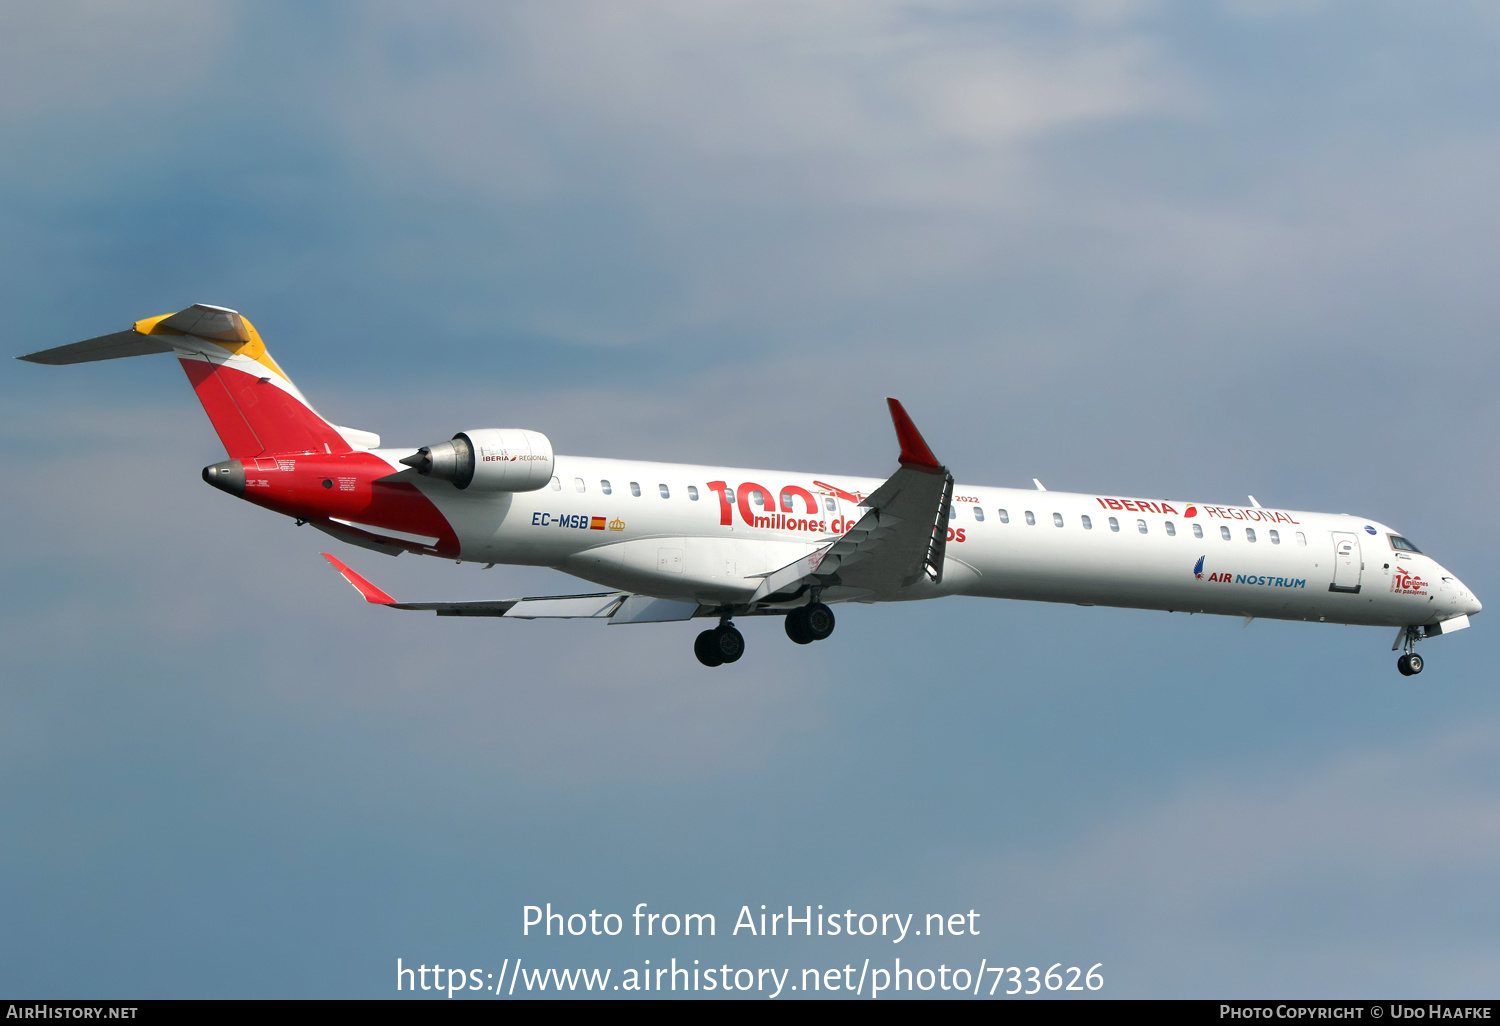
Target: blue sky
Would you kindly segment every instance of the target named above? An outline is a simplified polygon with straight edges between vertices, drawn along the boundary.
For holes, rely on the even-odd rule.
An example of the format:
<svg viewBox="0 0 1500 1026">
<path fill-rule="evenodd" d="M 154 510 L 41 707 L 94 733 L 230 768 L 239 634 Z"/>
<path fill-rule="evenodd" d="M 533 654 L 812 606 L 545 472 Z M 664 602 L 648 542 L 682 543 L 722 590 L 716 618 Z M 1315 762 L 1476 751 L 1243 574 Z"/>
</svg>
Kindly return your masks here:
<svg viewBox="0 0 1500 1026">
<path fill-rule="evenodd" d="M 78 0 L 0 13 L 0 289 L 13 355 L 102 333 L 200 301 L 241 309 L 302 388 L 330 418 L 417 445 L 478 425 L 542 429 L 562 452 L 884 475 L 895 454 L 881 399 L 897 394 L 960 481 L 1154 495 L 1362 513 L 1400 527 L 1488 600 L 1500 593 L 1493 543 L 1500 98 L 1492 64 L 1500 20 L 1489 6 L 1315 2 L 524 4 L 115 4 Z M 60 996 L 387 996 L 395 959 L 486 968 L 506 957 L 617 967 L 674 957 L 799 966 L 891 955 L 875 943 L 544 941 L 519 937 L 521 905 L 734 912 L 763 902 L 905 912 L 981 909 L 988 933 L 911 952 L 924 961 L 1102 962 L 1112 996 L 1493 996 L 1500 981 L 1500 762 L 1488 623 L 1426 645 L 1427 672 L 1400 678 L 1384 631 L 967 600 L 845 610 L 829 643 L 792 647 L 774 622 L 749 624 L 747 658 L 710 674 L 691 659 L 689 629 L 443 621 L 364 608 L 318 558 L 326 539 L 203 487 L 197 471 L 223 454 L 175 366 L 156 358 L 59 369 L 12 363 L 0 380 L 6 500 L 0 704 L 0 981 L 7 992 Z M 572 587 L 560 574 L 340 553 L 402 597 L 499 597 Z"/>
</svg>

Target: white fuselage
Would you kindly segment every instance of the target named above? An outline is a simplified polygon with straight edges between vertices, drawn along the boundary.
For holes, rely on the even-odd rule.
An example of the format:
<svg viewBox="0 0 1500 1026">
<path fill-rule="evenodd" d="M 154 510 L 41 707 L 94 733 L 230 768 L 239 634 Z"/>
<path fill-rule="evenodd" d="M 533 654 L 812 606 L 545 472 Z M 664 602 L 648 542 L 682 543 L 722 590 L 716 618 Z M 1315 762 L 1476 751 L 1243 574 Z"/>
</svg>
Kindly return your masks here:
<svg viewBox="0 0 1500 1026">
<path fill-rule="evenodd" d="M 1479 611 L 1479 602 L 1460 581 L 1428 556 L 1395 547 L 1400 533 L 1378 522 L 1347 515 L 1055 492 L 956 485 L 941 583 L 925 581 L 887 594 L 834 586 L 823 590 L 823 601 L 885 601 L 964 595 L 1388 626 L 1430 625 Z M 833 541 L 864 514 L 857 501 L 881 486 L 879 479 L 563 456 L 558 455 L 553 480 L 539 491 L 516 493 L 461 491 L 447 483 L 403 473 L 438 507 L 457 532 L 464 560 L 548 566 L 621 591 L 726 606 L 747 602 L 766 575 Z M 379 451 L 395 470 L 408 450 Z"/>
</svg>

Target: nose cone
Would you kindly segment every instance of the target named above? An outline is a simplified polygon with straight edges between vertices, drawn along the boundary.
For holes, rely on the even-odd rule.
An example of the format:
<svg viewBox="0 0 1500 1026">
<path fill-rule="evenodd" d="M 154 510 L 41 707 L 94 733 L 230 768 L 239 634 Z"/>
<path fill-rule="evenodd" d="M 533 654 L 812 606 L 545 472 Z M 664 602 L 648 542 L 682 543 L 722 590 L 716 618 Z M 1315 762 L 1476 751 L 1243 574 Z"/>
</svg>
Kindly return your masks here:
<svg viewBox="0 0 1500 1026">
<path fill-rule="evenodd" d="M 1482 609 L 1482 605 L 1472 591 L 1459 579 L 1444 572 L 1442 578 L 1448 589 L 1445 604 L 1451 608 L 1453 615 L 1472 615 L 1477 613 Z"/>
</svg>

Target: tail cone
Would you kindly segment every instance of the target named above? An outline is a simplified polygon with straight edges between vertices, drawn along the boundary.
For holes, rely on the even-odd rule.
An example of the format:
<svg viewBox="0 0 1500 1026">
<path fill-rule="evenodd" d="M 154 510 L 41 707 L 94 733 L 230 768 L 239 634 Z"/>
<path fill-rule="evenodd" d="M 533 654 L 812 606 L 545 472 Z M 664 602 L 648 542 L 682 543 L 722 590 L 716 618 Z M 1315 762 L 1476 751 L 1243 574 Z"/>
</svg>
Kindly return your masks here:
<svg viewBox="0 0 1500 1026">
<path fill-rule="evenodd" d="M 204 468 L 202 472 L 203 480 L 213 486 L 238 497 L 244 497 L 246 489 L 246 477 L 242 461 L 233 458 Z"/>
</svg>

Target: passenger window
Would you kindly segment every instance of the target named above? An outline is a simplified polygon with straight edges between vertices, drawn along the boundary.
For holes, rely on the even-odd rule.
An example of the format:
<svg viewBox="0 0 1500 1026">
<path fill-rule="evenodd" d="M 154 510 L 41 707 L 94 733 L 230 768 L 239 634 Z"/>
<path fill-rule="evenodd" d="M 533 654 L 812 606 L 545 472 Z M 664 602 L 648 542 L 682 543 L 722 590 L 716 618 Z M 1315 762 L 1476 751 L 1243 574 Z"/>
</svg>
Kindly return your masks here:
<svg viewBox="0 0 1500 1026">
<path fill-rule="evenodd" d="M 1305 535 L 1300 531 L 1296 533 L 1296 539 L 1298 546 L 1306 546 L 1306 542 Z"/>
<path fill-rule="evenodd" d="M 830 496 L 825 496 L 824 501 L 826 511 L 832 512 L 836 510 L 836 506 L 835 499 Z"/>
<path fill-rule="evenodd" d="M 638 482 L 632 481 L 630 484 L 630 489 L 633 496 L 640 497 L 642 493 Z"/>
<path fill-rule="evenodd" d="M 1064 519 L 1061 513 L 1055 512 L 1052 516 L 1053 520 L 1055 526 L 1060 528 L 1064 526 Z"/>
<path fill-rule="evenodd" d="M 556 491 L 560 491 L 561 485 L 559 478 L 555 477 L 551 477 L 550 485 L 552 490 Z"/>
<path fill-rule="evenodd" d="M 1164 522 L 1165 533 L 1169 536 L 1175 536 L 1175 524 L 1169 520 Z"/>
<path fill-rule="evenodd" d="M 1091 517 L 1086 514 L 1081 516 L 1081 523 L 1083 528 L 1087 530 L 1092 530 L 1092 524 Z"/>
<path fill-rule="evenodd" d="M 1231 540 L 1231 532 L 1229 527 L 1225 526 L 1221 526 L 1220 530 L 1222 539 L 1226 541 Z"/>
<path fill-rule="evenodd" d="M 950 504 L 948 508 L 948 517 L 950 521 L 957 519 L 957 515 L 956 506 Z"/>
<path fill-rule="evenodd" d="M 1024 514 L 1026 523 L 1033 526 L 1035 525 L 1035 517 L 1032 511 L 1027 510 Z"/>
<path fill-rule="evenodd" d="M 612 489 L 610 481 L 606 479 L 600 482 L 601 491 L 604 495 L 608 495 L 612 494 Z"/>
<path fill-rule="evenodd" d="M 1193 533 L 1195 538 L 1202 539 L 1204 535 L 1203 529 L 1201 524 L 1193 524 Z"/>
<path fill-rule="evenodd" d="M 1117 532 L 1120 530 L 1118 519 L 1112 516 L 1108 518 L 1109 526 L 1112 532 Z"/>
<path fill-rule="evenodd" d="M 699 497 L 697 486 L 688 486 L 687 490 L 689 499 L 692 501 L 698 501 Z"/>
<path fill-rule="evenodd" d="M 734 490 L 731 488 L 726 487 L 724 493 L 726 501 L 731 505 L 736 502 L 736 498 Z"/>
<path fill-rule="evenodd" d="M 1144 535 L 1148 533 L 1148 527 L 1146 522 L 1142 519 L 1137 519 L 1137 526 L 1138 532 Z"/>
<path fill-rule="evenodd" d="M 1246 527 L 1245 532 L 1247 541 L 1253 543 L 1257 541 L 1256 535 L 1254 529 Z"/>
<path fill-rule="evenodd" d="M 1002 508 L 997 511 L 999 519 L 1002 524 L 1009 524 L 1009 517 L 1007 509 Z"/>
<path fill-rule="evenodd" d="M 1269 532 L 1269 540 L 1274 545 L 1280 544 L 1279 530 L 1271 529 Z"/>
<path fill-rule="evenodd" d="M 669 489 L 667 484 L 663 483 L 659 485 L 659 493 L 663 499 L 670 499 L 670 494 Z"/>
<path fill-rule="evenodd" d="M 582 493 L 586 492 L 586 487 L 584 479 L 580 478 L 575 478 L 575 488 L 577 492 Z"/>
<path fill-rule="evenodd" d="M 784 512 L 793 512 L 793 494 L 784 490 L 780 495 L 781 503 L 781 510 Z"/>
<path fill-rule="evenodd" d="M 765 507 L 766 503 L 766 497 L 764 493 L 757 489 L 750 492 L 751 500 L 757 506 Z"/>
<path fill-rule="evenodd" d="M 981 507 L 975 506 L 973 509 L 975 520 L 979 522 L 983 522 L 985 518 L 984 513 Z"/>
</svg>

